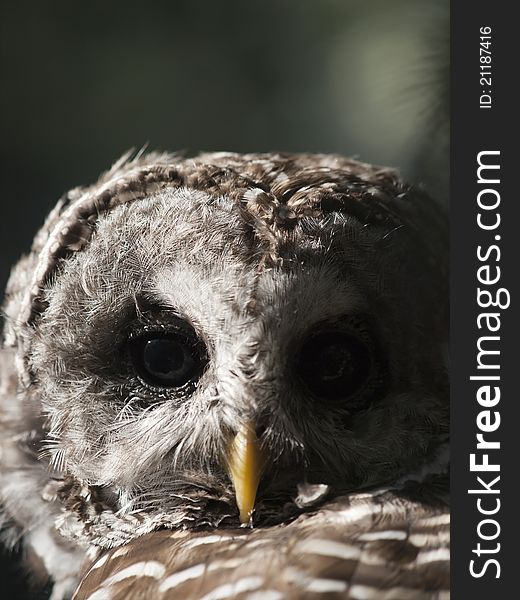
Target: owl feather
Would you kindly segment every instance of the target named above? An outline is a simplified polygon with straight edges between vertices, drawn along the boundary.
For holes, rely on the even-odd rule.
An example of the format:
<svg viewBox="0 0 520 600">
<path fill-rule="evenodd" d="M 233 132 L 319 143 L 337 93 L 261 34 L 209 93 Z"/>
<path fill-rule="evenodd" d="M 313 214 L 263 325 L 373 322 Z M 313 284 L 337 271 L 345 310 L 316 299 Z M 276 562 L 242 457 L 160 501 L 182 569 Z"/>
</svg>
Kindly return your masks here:
<svg viewBox="0 0 520 600">
<path fill-rule="evenodd" d="M 76 598 L 151 597 L 222 598 L 227 597 L 296 598 L 329 592 L 343 598 L 443 598 L 447 592 L 447 514 L 445 450 L 449 419 L 445 348 L 447 337 L 447 226 L 442 210 L 422 191 L 404 184 L 396 171 L 333 155 L 209 153 L 190 158 L 169 154 L 126 154 L 91 187 L 76 188 L 62 197 L 35 238 L 31 251 L 13 268 L 4 303 L 5 325 L 2 349 L 0 496 L 7 543 L 21 542 L 54 581 L 53 599 L 69 597 L 78 582 L 81 563 L 85 568 Z"/>
</svg>

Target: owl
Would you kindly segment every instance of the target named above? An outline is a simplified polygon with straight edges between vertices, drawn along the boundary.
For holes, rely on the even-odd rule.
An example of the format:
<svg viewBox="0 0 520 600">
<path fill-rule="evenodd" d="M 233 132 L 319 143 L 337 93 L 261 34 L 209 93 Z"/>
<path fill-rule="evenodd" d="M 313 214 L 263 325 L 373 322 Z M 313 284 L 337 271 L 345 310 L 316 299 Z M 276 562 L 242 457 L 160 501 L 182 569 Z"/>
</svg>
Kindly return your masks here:
<svg viewBox="0 0 520 600">
<path fill-rule="evenodd" d="M 92 186 L 73 189 L 61 198 L 26 254 L 13 269 L 4 300 L 5 327 L 1 352 L 0 495 L 5 543 L 22 543 L 33 564 L 53 582 L 52 599 L 74 598 L 244 598 L 274 600 L 281 598 L 448 598 L 447 446 L 449 407 L 445 353 L 448 326 L 447 229 L 444 214 L 424 192 L 404 184 L 396 171 L 333 155 L 207 153 L 189 159 L 174 154 L 126 154 Z"/>
</svg>

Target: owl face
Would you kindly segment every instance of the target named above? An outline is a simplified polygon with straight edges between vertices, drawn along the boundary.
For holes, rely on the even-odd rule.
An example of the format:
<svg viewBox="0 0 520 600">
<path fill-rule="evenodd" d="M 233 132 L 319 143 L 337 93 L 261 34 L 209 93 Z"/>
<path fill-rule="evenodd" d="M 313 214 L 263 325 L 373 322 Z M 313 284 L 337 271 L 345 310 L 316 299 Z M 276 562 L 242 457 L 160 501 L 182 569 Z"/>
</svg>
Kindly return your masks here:
<svg viewBox="0 0 520 600">
<path fill-rule="evenodd" d="M 276 252 L 258 241 L 262 231 L 244 215 L 243 206 L 227 197 L 187 188 L 167 188 L 129 205 L 121 205 L 100 216 L 91 240 L 85 248 L 63 261 L 41 295 L 45 306 L 32 344 L 29 360 L 47 424 L 45 453 L 55 470 L 74 481 L 61 492 L 63 504 L 72 508 L 81 481 L 102 511 L 118 516 L 147 515 L 170 523 L 195 524 L 239 523 L 236 490 L 244 476 L 257 485 L 255 524 L 298 511 L 294 500 L 302 483 L 325 484 L 335 491 L 358 489 L 397 478 L 421 462 L 446 430 L 447 394 L 441 351 L 442 334 L 425 298 L 424 265 L 410 249 L 414 238 L 404 227 L 388 236 L 388 226 L 367 226 L 355 216 L 337 210 L 293 219 L 284 231 L 274 229 Z M 257 461 L 253 466 L 233 466 L 237 436 L 246 431 L 250 436 L 238 459 Z"/>
<path fill-rule="evenodd" d="M 59 572 L 61 551 L 82 555 L 81 543 L 112 548 L 161 527 L 234 527 L 252 520 L 256 527 L 287 521 L 329 496 L 392 482 L 426 462 L 444 440 L 448 424 L 448 388 L 443 352 L 447 329 L 446 231 L 444 218 L 424 194 L 405 185 L 394 171 L 328 155 L 244 155 L 213 153 L 186 160 L 154 153 L 131 160 L 126 156 L 92 186 L 70 191 L 57 205 L 10 277 L 4 310 L 7 317 L 0 363 L 2 370 L 0 451 L 0 492 L 4 513 L 27 537 L 43 529 L 50 540 L 57 530 L 64 536 L 53 551 L 38 550 L 40 556 L 54 555 Z"/>
</svg>

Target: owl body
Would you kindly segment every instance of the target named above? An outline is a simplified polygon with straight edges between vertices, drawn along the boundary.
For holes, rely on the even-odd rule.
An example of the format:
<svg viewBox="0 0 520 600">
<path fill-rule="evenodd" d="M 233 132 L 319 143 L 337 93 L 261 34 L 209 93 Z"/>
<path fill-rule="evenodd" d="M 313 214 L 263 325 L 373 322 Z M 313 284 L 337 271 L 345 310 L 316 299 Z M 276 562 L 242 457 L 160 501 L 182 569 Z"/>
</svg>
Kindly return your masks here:
<svg viewBox="0 0 520 600">
<path fill-rule="evenodd" d="M 429 504 L 414 499 L 410 482 L 399 490 L 381 489 L 337 497 L 283 526 L 259 527 L 251 530 L 219 528 L 211 531 L 155 531 L 118 548 L 102 552 L 86 569 L 73 600 L 85 600 L 90 597 L 117 600 L 140 598 L 159 600 L 174 598 L 256 598 L 266 600 L 292 600 L 321 597 L 358 600 L 447 600 L 449 596 L 449 515 L 443 505 L 443 487 L 433 476 L 429 482 Z"/>
<path fill-rule="evenodd" d="M 448 389 L 443 353 L 447 332 L 446 224 L 442 215 L 426 195 L 405 185 L 394 171 L 334 156 L 206 154 L 191 159 L 155 154 L 122 159 L 93 186 L 74 190 L 62 198 L 35 239 L 31 253 L 14 268 L 5 298 L 6 323 L 2 353 L 2 443 L 0 495 L 9 530 L 41 558 L 55 585 L 54 598 L 65 597 L 75 587 L 80 563 L 92 558 L 134 552 L 141 539 L 186 539 L 197 548 L 198 530 L 221 532 L 222 540 L 253 535 L 238 527 L 248 523 L 265 544 L 287 545 L 327 522 L 326 511 L 349 502 L 349 494 L 404 482 L 409 474 L 431 464 L 436 475 L 446 470 L 438 465 L 448 428 Z M 398 517 L 403 532 L 414 518 L 409 507 Z M 347 516 L 337 544 L 347 544 L 351 533 Z M 171 573 L 196 567 L 178 560 Z M 348 576 L 336 591 L 348 597 Z M 247 431 L 246 442 L 236 450 L 241 431 Z M 286 572 L 298 571 L 290 554 Z M 200 563 L 211 569 L 210 556 L 203 554 Z M 235 549 L 225 560 L 239 563 Z M 418 590 L 417 575 L 411 588 Z"/>
</svg>

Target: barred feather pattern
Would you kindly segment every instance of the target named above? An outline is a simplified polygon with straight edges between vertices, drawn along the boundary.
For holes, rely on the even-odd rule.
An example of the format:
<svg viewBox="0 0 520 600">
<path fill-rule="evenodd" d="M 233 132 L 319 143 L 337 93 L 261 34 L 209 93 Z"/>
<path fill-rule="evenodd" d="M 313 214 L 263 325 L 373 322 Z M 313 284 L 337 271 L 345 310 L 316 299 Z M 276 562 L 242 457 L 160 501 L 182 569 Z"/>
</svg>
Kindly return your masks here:
<svg viewBox="0 0 520 600">
<path fill-rule="evenodd" d="M 223 529 L 202 532 L 162 531 L 147 534 L 135 542 L 101 554 L 88 568 L 74 596 L 74 600 L 162 600 L 178 598 L 189 600 L 222 600 L 227 599 L 274 600 L 312 598 L 367 600 L 447 600 L 449 596 L 449 513 L 442 501 L 431 504 L 414 500 L 408 495 L 390 490 L 378 490 L 373 492 L 340 497 L 284 526 L 250 530 Z M 432 488 L 439 487 L 439 482 L 429 481 Z"/>
</svg>

